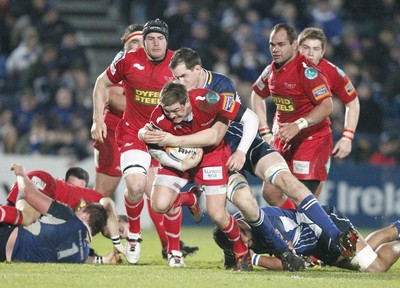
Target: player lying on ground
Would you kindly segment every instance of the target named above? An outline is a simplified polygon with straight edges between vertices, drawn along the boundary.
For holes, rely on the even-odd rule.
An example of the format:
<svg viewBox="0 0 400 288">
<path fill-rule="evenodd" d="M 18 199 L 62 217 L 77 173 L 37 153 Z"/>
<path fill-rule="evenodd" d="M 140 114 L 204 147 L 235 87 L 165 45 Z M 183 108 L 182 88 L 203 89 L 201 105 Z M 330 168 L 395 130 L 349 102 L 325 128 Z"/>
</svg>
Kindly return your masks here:
<svg viewBox="0 0 400 288">
<path fill-rule="evenodd" d="M 69 207 L 54 200 L 39 191 L 26 174 L 22 166 L 13 163 L 11 168 L 17 177 L 18 187 L 21 195 L 28 204 L 43 215 L 38 221 L 26 227 L 4 224 L 0 224 L 0 261 L 37 262 L 72 263 L 119 263 L 120 259 L 117 253 L 112 252 L 105 257 L 99 257 L 89 256 L 90 247 L 89 246 L 92 238 L 105 227 L 107 220 L 107 213 L 103 206 L 97 203 L 92 203 L 75 212 Z"/>
<path fill-rule="evenodd" d="M 339 250 L 327 233 L 323 231 L 314 223 L 301 212 L 294 210 L 289 210 L 276 207 L 267 206 L 262 208 L 267 218 L 268 216 L 276 229 L 284 238 L 289 240 L 297 254 L 305 256 L 313 256 L 319 259 L 326 265 L 365 272 L 386 272 L 397 261 L 400 256 L 400 222 L 399 220 L 389 226 L 371 233 L 364 239 L 360 233 L 356 246 L 356 253 L 354 257 L 350 258 L 346 258 L 342 256 Z M 273 270 L 284 270 L 281 261 L 275 257 L 269 257 L 261 254 L 268 254 L 272 253 L 271 245 L 258 236 L 244 220 L 243 216 L 239 212 L 234 215 L 238 220 L 241 231 L 241 236 L 244 242 L 247 243 L 253 253 L 252 260 L 253 265 L 264 267 Z M 214 239 L 217 243 L 224 251 L 224 264 L 227 269 L 234 267 L 235 263 L 230 243 L 222 232 L 217 227 L 214 231 Z M 347 229 L 354 229 L 353 225 L 350 220 L 333 206 L 322 206 L 335 224 L 343 231 Z"/>
</svg>

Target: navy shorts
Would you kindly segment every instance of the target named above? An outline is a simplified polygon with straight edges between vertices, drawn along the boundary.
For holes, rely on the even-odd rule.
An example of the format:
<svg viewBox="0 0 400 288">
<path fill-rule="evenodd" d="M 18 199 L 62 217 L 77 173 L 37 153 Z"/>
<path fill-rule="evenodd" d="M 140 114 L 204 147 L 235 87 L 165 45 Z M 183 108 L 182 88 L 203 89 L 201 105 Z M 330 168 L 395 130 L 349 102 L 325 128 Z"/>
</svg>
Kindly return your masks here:
<svg viewBox="0 0 400 288">
<path fill-rule="evenodd" d="M 6 245 L 11 233 L 17 226 L 10 225 L 0 224 L 0 262 L 2 262 L 6 261 Z"/>
</svg>

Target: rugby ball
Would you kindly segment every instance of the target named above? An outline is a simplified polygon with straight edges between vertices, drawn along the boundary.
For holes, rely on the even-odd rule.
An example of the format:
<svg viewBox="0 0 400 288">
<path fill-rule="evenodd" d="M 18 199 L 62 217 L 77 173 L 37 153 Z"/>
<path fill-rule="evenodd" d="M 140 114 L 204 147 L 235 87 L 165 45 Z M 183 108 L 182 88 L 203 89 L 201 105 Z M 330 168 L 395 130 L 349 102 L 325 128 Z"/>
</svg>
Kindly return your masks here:
<svg viewBox="0 0 400 288">
<path fill-rule="evenodd" d="M 165 150 L 168 156 L 174 160 L 180 162 L 191 152 L 195 150 L 195 148 L 176 147 L 165 147 Z"/>
</svg>

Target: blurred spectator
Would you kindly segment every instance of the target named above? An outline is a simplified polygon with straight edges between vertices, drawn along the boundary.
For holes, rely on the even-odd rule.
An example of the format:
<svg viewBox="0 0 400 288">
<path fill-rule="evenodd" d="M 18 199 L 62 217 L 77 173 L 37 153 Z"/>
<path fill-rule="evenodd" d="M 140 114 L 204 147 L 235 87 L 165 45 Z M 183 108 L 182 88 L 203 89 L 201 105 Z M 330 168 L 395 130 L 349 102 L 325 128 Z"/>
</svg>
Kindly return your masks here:
<svg viewBox="0 0 400 288">
<path fill-rule="evenodd" d="M 380 137 L 378 146 L 378 150 L 370 157 L 369 162 L 370 164 L 375 165 L 394 166 L 398 164 L 400 154 L 400 141 L 398 132 L 384 132 Z"/>
<path fill-rule="evenodd" d="M 18 133 L 13 123 L 13 114 L 11 109 L 3 109 L 0 113 L 0 140 L 2 143 L 2 147 L 1 151 L 7 154 L 15 152 L 15 146 L 18 140 Z"/>
<path fill-rule="evenodd" d="M 6 67 L 9 78 L 17 82 L 15 87 L 18 89 L 22 88 L 20 83 L 24 72 L 28 69 L 31 64 L 35 63 L 39 56 L 42 50 L 41 44 L 39 40 L 39 35 L 37 31 L 34 27 L 28 27 L 23 34 L 23 38 L 17 48 L 12 51 L 7 60 Z"/>
<path fill-rule="evenodd" d="M 42 112 L 38 104 L 37 98 L 33 93 L 33 91 L 29 89 L 25 89 L 25 90 L 21 92 L 21 96 L 19 98 L 19 104 L 13 111 L 13 122 L 17 129 L 19 137 L 30 131 L 32 122 L 34 118 L 41 114 Z"/>
<path fill-rule="evenodd" d="M 311 20 L 313 24 L 321 28 L 324 32 L 327 37 L 329 42 L 334 46 L 340 45 L 341 40 L 343 31 L 343 27 L 342 20 L 339 14 L 334 9 L 332 5 L 330 0 L 317 0 L 316 4 L 311 11 Z"/>
<path fill-rule="evenodd" d="M 75 109 L 74 104 L 74 99 L 73 92 L 68 88 L 64 87 L 60 87 L 56 92 L 55 99 L 55 106 L 51 107 L 50 112 L 48 116 L 48 121 L 47 125 L 51 130 L 68 129 L 72 129 L 77 128 L 73 125 L 74 113 Z"/>
<path fill-rule="evenodd" d="M 89 62 L 86 55 L 84 47 L 80 44 L 77 38 L 75 31 L 71 30 L 63 35 L 61 44 L 59 52 L 59 64 L 62 72 L 69 69 L 73 67 L 79 66 L 89 72 Z"/>
</svg>

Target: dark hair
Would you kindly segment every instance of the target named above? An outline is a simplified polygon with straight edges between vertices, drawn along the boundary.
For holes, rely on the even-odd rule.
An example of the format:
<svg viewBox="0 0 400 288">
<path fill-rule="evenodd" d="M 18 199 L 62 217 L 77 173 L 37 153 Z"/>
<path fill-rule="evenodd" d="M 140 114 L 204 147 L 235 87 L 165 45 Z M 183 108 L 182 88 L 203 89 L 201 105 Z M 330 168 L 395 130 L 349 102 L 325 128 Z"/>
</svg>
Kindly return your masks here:
<svg viewBox="0 0 400 288">
<path fill-rule="evenodd" d="M 170 106 L 176 103 L 183 104 L 181 105 L 185 104 L 188 98 L 188 93 L 184 85 L 176 82 L 167 82 L 169 83 L 165 84 L 160 93 L 160 102 L 162 106 Z"/>
<path fill-rule="evenodd" d="M 186 68 L 190 70 L 194 69 L 195 66 L 198 65 L 202 66 L 201 58 L 197 52 L 190 48 L 183 47 L 175 51 L 170 61 L 169 68 L 174 69 L 180 64 L 184 63 Z"/>
<path fill-rule="evenodd" d="M 168 29 L 168 25 L 163 21 L 158 18 L 157 19 L 146 22 L 143 29 L 143 39 L 145 39 L 147 35 L 148 34 L 154 32 L 159 33 L 164 35 L 167 40 L 168 40 L 169 33 Z"/>
<path fill-rule="evenodd" d="M 70 176 L 74 176 L 79 179 L 84 180 L 86 183 L 85 187 L 86 186 L 87 186 L 89 182 L 89 176 L 88 172 L 84 169 L 79 167 L 72 167 L 68 169 L 65 176 L 65 181 L 68 181 L 68 179 Z"/>
<path fill-rule="evenodd" d="M 278 32 L 280 30 L 285 30 L 287 33 L 288 39 L 290 44 L 293 44 L 294 41 L 297 40 L 297 33 L 295 27 L 286 23 L 279 23 L 272 28 L 271 33 L 271 34 L 274 33 Z"/>
<path fill-rule="evenodd" d="M 124 45 L 128 36 L 133 33 L 135 32 L 142 31 L 144 26 L 141 24 L 131 24 L 125 28 L 124 34 L 122 35 L 120 39 L 122 44 Z"/>
<path fill-rule="evenodd" d="M 94 236 L 104 229 L 107 223 L 107 213 L 105 209 L 101 204 L 92 202 L 85 206 L 82 210 L 82 212 L 87 213 L 89 214 L 88 225 L 90 227 L 92 236 Z"/>
</svg>

